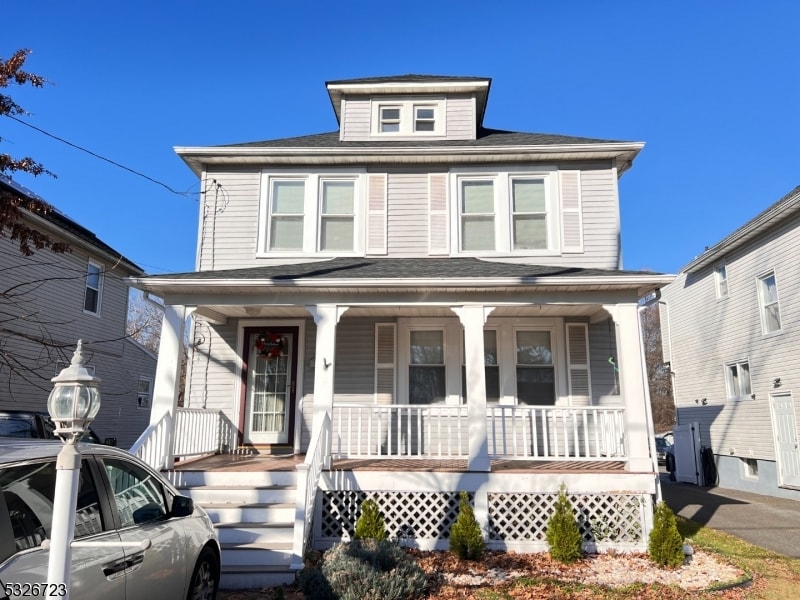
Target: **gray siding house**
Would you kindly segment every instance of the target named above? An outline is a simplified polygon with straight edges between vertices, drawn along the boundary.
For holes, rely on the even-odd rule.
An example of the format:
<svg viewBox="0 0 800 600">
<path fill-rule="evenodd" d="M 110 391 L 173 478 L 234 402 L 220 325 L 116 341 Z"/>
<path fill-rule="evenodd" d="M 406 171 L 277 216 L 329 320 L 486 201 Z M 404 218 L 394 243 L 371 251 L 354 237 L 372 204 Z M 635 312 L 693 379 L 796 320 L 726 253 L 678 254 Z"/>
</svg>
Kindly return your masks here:
<svg viewBox="0 0 800 600">
<path fill-rule="evenodd" d="M 157 358 L 137 343 L 125 337 L 129 286 L 126 278 L 145 274 L 140 268 L 86 229 L 56 210 L 44 216 L 26 213 L 23 218 L 33 227 L 71 246 L 68 253 L 54 253 L 45 249 L 36 251 L 33 256 L 22 256 L 16 242 L 6 237 L 0 237 L 0 308 L 3 313 L 0 326 L 0 410 L 47 411 L 46 401 L 53 385 L 49 380 L 68 365 L 78 339 L 82 339 L 88 366 L 100 379 L 101 409 L 92 427 L 101 439 L 114 438 L 120 447 L 129 448 L 148 425 Z M 0 186 L 22 197 L 37 198 L 33 192 L 6 178 L 1 178 Z"/>
<path fill-rule="evenodd" d="M 338 128 L 328 133 L 212 147 L 180 147 L 175 150 L 200 179 L 203 192 L 195 272 L 133 278 L 135 286 L 164 298 L 167 308 L 160 349 L 151 427 L 133 450 L 164 470 L 218 519 L 223 546 L 224 584 L 232 588 L 264 585 L 283 568 L 287 578 L 299 567 L 308 544 L 321 548 L 352 535 L 361 500 L 375 498 L 393 535 L 423 548 L 445 548 L 461 490 L 469 492 L 490 547 L 545 551 L 544 520 L 562 482 L 581 511 L 586 547 L 644 549 L 652 518 L 652 502 L 659 492 L 636 300 L 672 280 L 671 276 L 621 269 L 618 181 L 643 147 L 641 143 L 497 130 L 484 126 L 491 79 L 409 75 L 326 82 Z M 177 407 L 180 345 L 186 315 L 194 319 L 185 405 Z M 210 452 L 219 453 L 212 459 L 186 460 Z M 274 508 L 269 514 L 254 511 L 264 504 Z M 284 513 L 270 503 L 290 503 Z M 611 535 L 600 523 L 616 523 Z M 267 496 L 277 485 L 284 495 Z"/>
<path fill-rule="evenodd" d="M 675 281 L 663 289 L 660 307 L 665 360 L 671 365 L 678 424 L 698 423 L 701 446 L 711 449 L 719 486 L 800 500 L 800 448 L 798 444 L 798 409 L 794 396 L 800 387 L 800 303 L 796 302 L 800 289 L 800 186 L 682 268 Z"/>
</svg>

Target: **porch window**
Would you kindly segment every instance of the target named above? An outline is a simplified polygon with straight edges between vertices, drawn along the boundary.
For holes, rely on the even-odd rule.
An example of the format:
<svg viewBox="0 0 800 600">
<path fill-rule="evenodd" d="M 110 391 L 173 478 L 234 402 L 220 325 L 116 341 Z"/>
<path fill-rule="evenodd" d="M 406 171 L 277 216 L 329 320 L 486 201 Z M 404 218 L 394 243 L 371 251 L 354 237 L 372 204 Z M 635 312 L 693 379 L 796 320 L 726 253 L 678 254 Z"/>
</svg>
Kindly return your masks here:
<svg viewBox="0 0 800 600">
<path fill-rule="evenodd" d="M 100 306 L 102 286 L 102 266 L 90 261 L 87 267 L 84 304 L 84 311 L 92 314 L 99 315 L 100 311 Z"/>
<path fill-rule="evenodd" d="M 741 400 L 749 398 L 752 395 L 749 362 L 748 361 L 741 361 L 726 365 L 726 376 L 728 392 L 728 398 L 731 400 Z"/>
<path fill-rule="evenodd" d="M 549 331 L 535 331 L 517 330 L 516 335 L 516 378 L 518 402 L 522 404 L 535 405 L 555 405 L 555 377 L 552 350 L 551 335 Z"/>
<path fill-rule="evenodd" d="M 444 340 L 444 333 L 442 329 L 410 330 L 409 379 L 409 404 L 421 404 L 444 403 L 446 395 L 446 378 Z"/>
<path fill-rule="evenodd" d="M 780 308 L 779 307 L 775 274 L 772 272 L 759 278 L 758 284 L 759 292 L 759 303 L 761 311 L 762 327 L 762 332 L 765 334 L 781 330 Z"/>
<path fill-rule="evenodd" d="M 461 234 L 461 250 L 466 251 L 495 250 L 494 182 L 490 180 L 464 180 L 461 182 L 460 197 Z"/>
<path fill-rule="evenodd" d="M 485 385 L 486 401 L 489 403 L 498 403 L 500 396 L 500 383 L 497 340 L 497 331 L 487 329 L 483 331 L 484 343 L 484 353 Z M 466 369 L 463 359 L 465 352 L 462 347 L 461 391 L 462 389 L 461 398 L 463 404 L 467 400 Z"/>
<path fill-rule="evenodd" d="M 320 249 L 324 251 L 346 250 L 351 252 L 354 246 L 355 194 L 355 181 L 323 180 L 321 194 L 320 229 Z"/>
<path fill-rule="evenodd" d="M 272 183 L 270 203 L 270 215 L 269 246 L 270 250 L 302 250 L 303 246 L 304 212 L 305 184 L 304 180 L 274 180 Z"/>
<path fill-rule="evenodd" d="M 540 179 L 512 179 L 513 250 L 544 249 L 548 248 L 547 223 L 547 208 L 544 181 Z"/>
</svg>

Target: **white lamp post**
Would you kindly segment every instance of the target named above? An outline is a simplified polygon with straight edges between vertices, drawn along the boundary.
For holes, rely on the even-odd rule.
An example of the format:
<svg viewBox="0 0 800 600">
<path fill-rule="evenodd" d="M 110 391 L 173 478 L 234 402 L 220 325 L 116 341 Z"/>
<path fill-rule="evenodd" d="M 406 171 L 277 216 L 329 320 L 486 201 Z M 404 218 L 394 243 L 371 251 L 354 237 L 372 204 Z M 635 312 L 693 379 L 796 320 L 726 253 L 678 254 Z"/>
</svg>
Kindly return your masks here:
<svg viewBox="0 0 800 600">
<path fill-rule="evenodd" d="M 70 365 L 51 380 L 55 385 L 48 399 L 48 411 L 56 426 L 55 432 L 65 443 L 57 458 L 57 470 L 50 541 L 49 545 L 48 584 L 53 584 L 66 591 L 65 600 L 69 599 L 71 557 L 81 462 L 81 455 L 77 445 L 89 424 L 96 416 L 100 408 L 99 379 L 90 374 L 83 364 L 82 341 L 79 340 Z"/>
</svg>

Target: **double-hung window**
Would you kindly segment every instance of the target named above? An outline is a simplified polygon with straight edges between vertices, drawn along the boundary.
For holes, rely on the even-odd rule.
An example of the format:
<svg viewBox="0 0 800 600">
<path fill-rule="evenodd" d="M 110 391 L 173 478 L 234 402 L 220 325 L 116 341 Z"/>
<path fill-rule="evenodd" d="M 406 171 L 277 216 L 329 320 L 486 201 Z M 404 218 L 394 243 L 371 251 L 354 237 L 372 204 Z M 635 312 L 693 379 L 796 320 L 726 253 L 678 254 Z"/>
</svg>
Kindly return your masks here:
<svg viewBox="0 0 800 600">
<path fill-rule="evenodd" d="M 152 380 L 145 377 L 139 377 L 137 393 L 137 408 L 149 409 L 151 405 L 152 391 Z"/>
<path fill-rule="evenodd" d="M 304 220 L 305 188 L 306 182 L 302 180 L 272 180 L 269 203 L 269 249 L 279 251 L 303 250 L 304 238 Z"/>
<path fill-rule="evenodd" d="M 512 198 L 513 250 L 548 249 L 548 237 L 547 206 L 544 181 L 540 179 L 522 179 L 512 178 L 511 182 Z"/>
<path fill-rule="evenodd" d="M 445 363 L 444 330 L 440 329 L 411 329 L 410 334 L 409 359 L 409 404 L 428 404 L 444 402 L 446 395 L 446 370 Z"/>
<path fill-rule="evenodd" d="M 737 361 L 726 365 L 726 379 L 728 394 L 728 398 L 732 400 L 742 400 L 750 397 L 752 393 L 751 386 L 749 361 Z"/>
<path fill-rule="evenodd" d="M 320 236 L 320 251 L 352 251 L 354 246 L 355 198 L 355 182 L 351 180 L 321 180 Z"/>
<path fill-rule="evenodd" d="M 100 313 L 101 296 L 102 288 L 102 267 L 98 264 L 89 261 L 87 268 L 87 272 L 85 286 L 84 311 L 96 315 Z"/>
<path fill-rule="evenodd" d="M 418 106 L 420 105 L 414 107 L 414 132 L 434 132 L 436 123 L 435 118 L 436 110 L 434 106 Z"/>
<path fill-rule="evenodd" d="M 516 392 L 519 403 L 531 405 L 553 405 L 556 399 L 555 378 L 551 335 L 550 331 L 542 330 L 517 330 L 515 334 L 516 346 Z"/>
<path fill-rule="evenodd" d="M 773 272 L 758 278 L 759 303 L 761 315 L 762 327 L 762 332 L 765 334 L 777 331 L 781 329 L 781 322 L 775 273 Z"/>
<path fill-rule="evenodd" d="M 728 296 L 728 281 L 726 265 L 723 263 L 715 267 L 714 274 L 717 297 L 719 300 Z"/>
<path fill-rule="evenodd" d="M 394 133 L 400 131 L 401 118 L 401 108 L 398 106 L 381 106 L 379 110 L 380 116 L 380 124 L 379 128 L 381 133 Z"/>
<path fill-rule="evenodd" d="M 460 204 L 461 238 L 461 250 L 468 251 L 495 250 L 495 208 L 494 185 L 493 180 L 477 179 L 461 179 Z"/>
</svg>

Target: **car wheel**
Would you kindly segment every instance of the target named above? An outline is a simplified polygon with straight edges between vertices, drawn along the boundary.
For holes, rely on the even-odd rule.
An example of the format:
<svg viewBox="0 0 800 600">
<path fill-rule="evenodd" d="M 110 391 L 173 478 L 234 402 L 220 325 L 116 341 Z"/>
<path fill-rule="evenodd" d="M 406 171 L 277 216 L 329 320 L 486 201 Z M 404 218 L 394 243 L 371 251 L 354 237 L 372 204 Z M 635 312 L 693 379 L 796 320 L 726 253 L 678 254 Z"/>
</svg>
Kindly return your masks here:
<svg viewBox="0 0 800 600">
<path fill-rule="evenodd" d="M 194 568 L 187 596 L 187 600 L 214 600 L 218 589 L 220 576 L 220 568 L 219 561 L 215 553 L 207 547 L 200 554 Z"/>
</svg>

